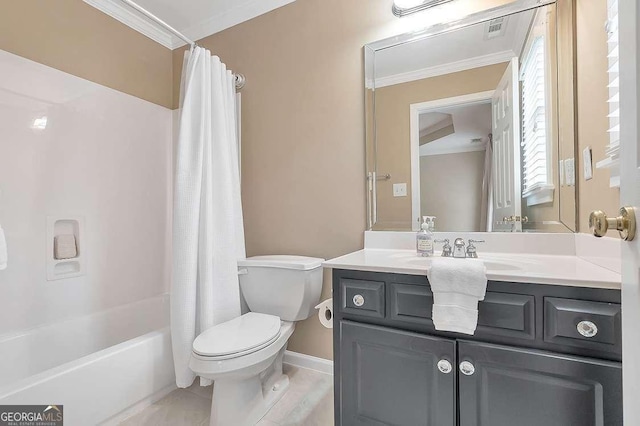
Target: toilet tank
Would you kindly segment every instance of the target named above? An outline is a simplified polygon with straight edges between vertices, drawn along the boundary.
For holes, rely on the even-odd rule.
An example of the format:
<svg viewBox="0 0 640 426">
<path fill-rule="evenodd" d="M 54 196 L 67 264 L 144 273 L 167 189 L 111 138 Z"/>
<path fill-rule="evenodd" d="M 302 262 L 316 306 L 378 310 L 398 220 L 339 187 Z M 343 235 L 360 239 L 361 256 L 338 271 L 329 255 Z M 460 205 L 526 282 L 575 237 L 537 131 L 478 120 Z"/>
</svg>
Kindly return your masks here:
<svg viewBox="0 0 640 426">
<path fill-rule="evenodd" d="M 323 272 L 322 263 L 324 259 L 309 257 L 285 255 L 253 256 L 252 257 L 238 261 L 239 278 L 241 290 L 249 308 L 253 312 L 275 315 L 286 321 L 299 321 L 311 317 L 315 312 L 315 307 L 320 301 L 323 279 Z"/>
</svg>

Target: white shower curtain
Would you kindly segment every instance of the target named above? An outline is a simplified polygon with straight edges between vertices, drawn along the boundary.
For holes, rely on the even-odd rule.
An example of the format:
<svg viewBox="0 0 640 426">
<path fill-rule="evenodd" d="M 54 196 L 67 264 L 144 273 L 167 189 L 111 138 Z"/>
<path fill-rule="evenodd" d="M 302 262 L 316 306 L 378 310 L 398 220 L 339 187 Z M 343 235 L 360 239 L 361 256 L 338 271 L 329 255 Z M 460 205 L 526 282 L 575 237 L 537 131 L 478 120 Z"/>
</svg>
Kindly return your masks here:
<svg viewBox="0 0 640 426">
<path fill-rule="evenodd" d="M 239 316 L 241 312 L 240 292 L 237 270 L 237 259 L 245 257 L 244 235 L 240 193 L 239 168 L 239 156 L 236 132 L 235 86 L 233 75 L 219 59 L 204 48 L 196 47 L 185 53 L 182 75 L 180 125 L 176 156 L 173 220 L 173 265 L 171 295 L 171 332 L 177 387 L 189 387 L 196 376 L 188 367 L 194 339 L 202 330 Z"/>
</svg>

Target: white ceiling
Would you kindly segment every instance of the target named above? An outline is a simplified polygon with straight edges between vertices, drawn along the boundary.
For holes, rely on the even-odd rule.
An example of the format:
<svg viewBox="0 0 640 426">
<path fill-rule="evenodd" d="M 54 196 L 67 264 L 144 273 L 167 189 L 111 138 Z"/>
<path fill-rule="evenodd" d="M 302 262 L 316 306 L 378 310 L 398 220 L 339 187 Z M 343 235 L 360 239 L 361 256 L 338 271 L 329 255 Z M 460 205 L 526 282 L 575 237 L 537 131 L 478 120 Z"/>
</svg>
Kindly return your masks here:
<svg viewBox="0 0 640 426">
<path fill-rule="evenodd" d="M 491 130 L 492 116 L 491 105 L 489 101 L 483 103 L 478 103 L 440 109 L 436 111 L 428 112 L 420 115 L 421 128 L 423 124 L 436 123 L 446 115 L 451 115 L 455 131 L 454 133 L 420 146 L 420 156 L 431 155 L 438 155 L 450 153 L 476 151 L 484 150 Z M 473 139 L 482 139 L 482 142 L 472 142 Z"/>
<path fill-rule="evenodd" d="M 139 5 L 169 24 L 192 40 L 196 41 L 205 37 L 251 19 L 288 4 L 296 0 L 147 0 L 133 0 Z M 84 0 L 84 1 L 125 24 L 171 49 L 187 44 L 159 25 L 152 22 L 119 0 Z"/>
<path fill-rule="evenodd" d="M 433 112 L 429 113 L 424 113 L 419 116 L 419 129 L 421 133 L 428 128 L 432 128 L 436 130 L 439 124 L 451 119 L 451 113 Z"/>
<path fill-rule="evenodd" d="M 375 52 L 375 86 L 380 87 L 481 66 L 504 62 L 520 54 L 535 13 L 532 10 L 508 16 L 504 35 L 487 40 L 488 22 L 479 23 L 456 30 Z"/>
</svg>

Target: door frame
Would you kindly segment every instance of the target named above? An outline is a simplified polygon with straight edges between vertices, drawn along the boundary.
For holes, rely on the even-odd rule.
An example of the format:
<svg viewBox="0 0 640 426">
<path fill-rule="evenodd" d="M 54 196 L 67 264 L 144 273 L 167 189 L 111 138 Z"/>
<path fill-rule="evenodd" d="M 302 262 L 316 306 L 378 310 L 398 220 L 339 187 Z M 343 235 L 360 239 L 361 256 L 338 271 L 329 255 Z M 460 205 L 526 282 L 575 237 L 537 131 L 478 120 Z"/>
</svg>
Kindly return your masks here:
<svg viewBox="0 0 640 426">
<path fill-rule="evenodd" d="M 640 55 L 637 51 L 640 47 L 640 8 L 636 0 L 620 0 L 618 4 L 620 57 L 619 61 L 620 95 L 620 153 L 621 163 L 620 198 L 621 206 L 635 206 L 637 220 L 640 206 L 640 149 L 639 145 L 640 99 Z M 640 392 L 640 366 L 637 361 L 640 351 L 640 339 L 638 339 L 638 324 L 640 320 L 640 280 L 639 276 L 640 258 L 640 235 L 636 235 L 635 240 L 628 242 L 622 242 L 622 277 L 621 290 L 622 294 L 623 388 L 624 425 L 640 425 L 640 407 L 637 403 L 637 397 Z"/>
<path fill-rule="evenodd" d="M 420 229 L 420 209 L 421 205 L 420 194 L 420 143 L 419 115 L 425 113 L 445 108 L 463 105 L 472 105 L 488 101 L 490 102 L 496 90 L 490 90 L 488 91 L 478 92 L 460 96 L 446 98 L 418 103 L 410 104 L 410 142 L 411 164 L 411 180 L 412 230 L 416 231 Z"/>
</svg>

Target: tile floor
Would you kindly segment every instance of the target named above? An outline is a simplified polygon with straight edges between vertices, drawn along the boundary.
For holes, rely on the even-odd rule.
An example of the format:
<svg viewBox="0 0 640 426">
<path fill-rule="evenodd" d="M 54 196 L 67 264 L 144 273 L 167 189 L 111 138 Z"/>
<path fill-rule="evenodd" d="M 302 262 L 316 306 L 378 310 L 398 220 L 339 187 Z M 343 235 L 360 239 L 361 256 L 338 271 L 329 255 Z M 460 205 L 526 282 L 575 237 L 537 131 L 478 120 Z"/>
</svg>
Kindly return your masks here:
<svg viewBox="0 0 640 426">
<path fill-rule="evenodd" d="M 306 369 L 295 367 L 285 364 L 284 371 L 290 378 L 290 387 L 282 398 L 258 424 L 258 426 L 329 426 L 333 425 L 333 376 Z M 127 426 L 205 426 L 209 424 L 209 419 L 212 391 L 212 387 L 201 387 L 196 383 L 189 388 L 176 390 L 157 402 L 123 421 L 120 425 Z"/>
</svg>

